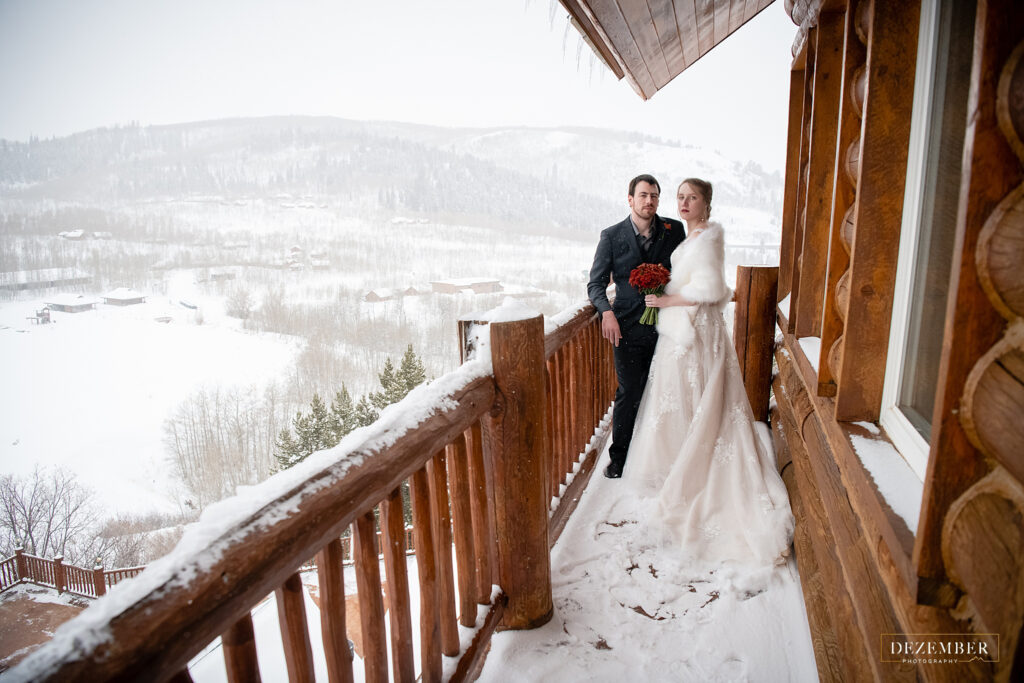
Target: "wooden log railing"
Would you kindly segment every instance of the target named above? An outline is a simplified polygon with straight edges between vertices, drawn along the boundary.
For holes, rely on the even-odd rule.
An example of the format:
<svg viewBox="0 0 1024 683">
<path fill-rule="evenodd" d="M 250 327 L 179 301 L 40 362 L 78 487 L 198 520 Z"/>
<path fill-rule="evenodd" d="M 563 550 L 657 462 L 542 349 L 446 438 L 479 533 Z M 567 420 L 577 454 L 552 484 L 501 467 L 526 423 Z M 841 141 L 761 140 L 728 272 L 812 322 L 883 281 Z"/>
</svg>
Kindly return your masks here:
<svg viewBox="0 0 1024 683">
<path fill-rule="evenodd" d="M 142 572 L 145 567 L 136 567 L 107 570 L 100 566 L 90 569 L 64 563 L 60 556 L 51 560 L 27 554 L 19 547 L 13 556 L 0 562 L 0 593 L 22 582 L 26 582 L 55 588 L 59 593 L 68 592 L 81 596 L 94 598 L 103 596 L 110 587 L 125 579 L 131 578 Z"/>
<path fill-rule="evenodd" d="M 317 454 L 236 498 L 210 507 L 198 523 L 188 528 L 177 548 L 64 629 L 8 673 L 13 680 L 188 680 L 187 663 L 220 636 L 228 681 L 258 680 L 258 657 L 250 611 L 271 592 L 276 596 L 289 680 L 312 680 L 312 653 L 299 569 L 315 555 L 320 593 L 320 617 L 329 681 L 352 681 L 353 661 L 347 641 L 345 587 L 341 535 L 351 525 L 365 680 L 466 680 L 477 672 L 494 629 L 529 628 L 544 623 L 552 615 L 549 552 L 554 525 L 572 511 L 570 491 L 585 484 L 581 462 L 596 459 L 597 447 L 591 438 L 608 409 L 614 387 L 608 344 L 599 344 L 598 318 L 588 305 L 545 334 L 540 315 L 489 324 L 491 362 L 477 357 L 383 411 L 377 423 L 353 432 L 334 449 Z M 408 577 L 401 486 L 409 482 L 416 556 L 416 582 Z M 460 642 L 459 624 L 477 629 L 471 643 Z M 421 656 L 414 662 L 412 628 L 418 628 Z M 379 559 L 375 541 L 378 508 L 383 562 Z M 556 495 L 575 469 L 569 491 Z M 549 514 L 553 492 L 560 505 Z M 420 600 L 409 599 L 413 582 Z"/>
<path fill-rule="evenodd" d="M 349 434 L 341 443 L 246 491 L 245 497 L 211 506 L 171 553 L 59 631 L 54 638 L 7 673 L 11 681 L 190 680 L 187 663 L 220 636 L 228 681 L 259 680 L 259 658 L 250 611 L 270 593 L 275 593 L 288 676 L 291 681 L 313 680 L 313 663 L 300 569 L 315 555 L 319 586 L 321 631 L 329 681 L 353 681 L 353 657 L 349 649 L 343 565 L 342 533 L 351 526 L 365 680 L 471 680 L 478 672 L 495 629 L 531 628 L 547 622 L 552 613 L 549 549 L 577 503 L 610 430 L 603 428 L 615 389 L 611 346 L 601 339 L 598 316 L 590 305 L 568 314 L 545 335 L 540 315 L 504 321 L 507 311 L 489 325 L 488 359 L 474 358 L 382 412 L 378 422 Z M 419 614 L 412 614 L 401 493 L 402 483 L 409 482 L 416 556 Z M 460 641 L 459 624 L 477 629 L 468 645 Z M 420 659 L 414 662 L 414 627 L 419 633 Z M 375 541 L 378 508 L 383 564 Z"/>
</svg>

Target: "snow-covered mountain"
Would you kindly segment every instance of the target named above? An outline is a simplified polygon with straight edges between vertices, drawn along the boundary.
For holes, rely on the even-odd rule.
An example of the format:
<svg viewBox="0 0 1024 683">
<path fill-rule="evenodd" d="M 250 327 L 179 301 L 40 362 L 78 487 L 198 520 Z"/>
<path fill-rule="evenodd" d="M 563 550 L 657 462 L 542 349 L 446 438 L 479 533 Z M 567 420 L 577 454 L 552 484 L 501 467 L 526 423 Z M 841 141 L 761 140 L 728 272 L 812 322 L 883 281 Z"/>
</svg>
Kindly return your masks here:
<svg viewBox="0 0 1024 683">
<path fill-rule="evenodd" d="M 287 206 L 327 208 L 365 217 L 404 215 L 588 240 L 624 214 L 627 180 L 640 172 L 654 173 L 664 184 L 663 214 L 674 215 L 673 187 L 686 176 L 706 177 L 716 184 L 715 204 L 778 214 L 783 179 L 745 161 L 726 159 L 703 140 L 667 141 L 634 133 L 578 128 L 530 128 L 468 129 L 311 117 L 274 117 L 210 121 L 167 126 L 102 128 L 61 138 L 23 142 L 0 141 L 0 209 L 21 214 L 50 203 L 108 209 L 185 198 L 197 201 L 226 202 L 270 199 Z"/>
</svg>

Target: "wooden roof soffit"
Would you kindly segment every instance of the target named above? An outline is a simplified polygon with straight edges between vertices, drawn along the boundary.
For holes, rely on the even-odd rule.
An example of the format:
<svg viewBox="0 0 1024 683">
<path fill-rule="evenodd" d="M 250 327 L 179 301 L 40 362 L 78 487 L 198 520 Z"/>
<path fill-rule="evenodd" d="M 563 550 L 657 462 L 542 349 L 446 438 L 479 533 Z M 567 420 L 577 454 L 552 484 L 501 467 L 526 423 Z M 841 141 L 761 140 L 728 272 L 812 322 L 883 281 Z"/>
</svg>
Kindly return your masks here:
<svg viewBox="0 0 1024 683">
<path fill-rule="evenodd" d="M 571 21 L 597 55 L 619 79 L 624 78 L 643 99 L 648 99 L 669 82 L 773 2 L 768 0 L 558 0 L 569 14 Z"/>
</svg>

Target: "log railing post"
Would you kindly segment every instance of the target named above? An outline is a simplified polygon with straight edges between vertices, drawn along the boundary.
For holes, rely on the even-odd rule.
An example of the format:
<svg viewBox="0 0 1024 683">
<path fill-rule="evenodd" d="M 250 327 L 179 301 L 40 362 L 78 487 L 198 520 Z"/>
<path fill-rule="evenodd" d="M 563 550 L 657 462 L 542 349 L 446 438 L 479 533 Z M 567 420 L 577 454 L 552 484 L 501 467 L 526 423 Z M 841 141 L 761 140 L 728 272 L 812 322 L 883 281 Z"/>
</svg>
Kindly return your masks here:
<svg viewBox="0 0 1024 683">
<path fill-rule="evenodd" d="M 380 569 L 374 529 L 374 514 L 371 510 L 357 518 L 354 528 L 354 554 L 356 569 L 356 578 L 363 642 L 364 680 L 369 682 L 388 681 L 388 659 L 384 608 L 381 591 Z"/>
<path fill-rule="evenodd" d="M 413 636 L 407 569 L 403 500 L 400 488 L 396 488 L 380 505 L 380 526 L 383 533 L 381 537 L 389 606 L 392 672 L 397 681 L 416 680 L 413 647 Z"/>
<path fill-rule="evenodd" d="M 253 622 L 250 613 L 245 613 L 241 619 L 233 625 L 221 636 L 223 653 L 228 683 L 259 683 L 261 679 L 258 662 Z"/>
<path fill-rule="evenodd" d="M 63 556 L 56 556 L 53 561 L 54 575 L 54 583 L 58 594 L 63 593 L 66 587 L 66 572 L 63 563 Z"/>
<path fill-rule="evenodd" d="M 344 577 L 344 551 L 341 539 L 333 539 L 317 554 L 317 567 L 320 596 L 321 628 L 329 683 L 352 683 L 353 677 L 352 654 L 348 645 L 346 626 Z"/>
<path fill-rule="evenodd" d="M 28 578 L 27 564 L 24 552 L 24 548 L 18 547 L 15 551 L 15 563 L 17 578 L 19 582 Z"/>
<path fill-rule="evenodd" d="M 295 573 L 286 580 L 275 592 L 280 627 L 289 681 L 296 682 L 310 682 L 314 680 L 313 660 L 305 609 L 304 592 L 300 574 Z"/>
<path fill-rule="evenodd" d="M 106 593 L 105 571 L 101 563 L 93 568 L 93 586 L 96 597 L 102 597 Z"/>
<path fill-rule="evenodd" d="M 737 266 L 734 322 L 734 343 L 747 394 L 755 419 L 761 421 L 768 420 L 768 406 L 771 386 L 773 351 L 775 335 L 776 299 L 779 268 L 774 266 Z"/>
<path fill-rule="evenodd" d="M 544 483 L 547 443 L 544 432 L 546 404 L 543 318 L 539 314 L 526 319 L 492 323 L 490 335 L 493 371 L 496 388 L 495 403 L 484 421 L 486 451 L 493 464 L 494 478 L 496 538 L 500 584 L 508 599 L 500 629 L 528 629 L 537 627 L 549 621 L 553 614 L 548 536 L 548 506 Z"/>
<path fill-rule="evenodd" d="M 421 680 L 425 683 L 440 683 L 443 673 L 441 655 L 441 608 L 440 587 L 431 510 L 429 475 L 425 468 L 413 473 L 410 484 L 410 494 L 413 513 L 413 531 L 415 539 L 416 557 L 420 591 Z"/>
</svg>

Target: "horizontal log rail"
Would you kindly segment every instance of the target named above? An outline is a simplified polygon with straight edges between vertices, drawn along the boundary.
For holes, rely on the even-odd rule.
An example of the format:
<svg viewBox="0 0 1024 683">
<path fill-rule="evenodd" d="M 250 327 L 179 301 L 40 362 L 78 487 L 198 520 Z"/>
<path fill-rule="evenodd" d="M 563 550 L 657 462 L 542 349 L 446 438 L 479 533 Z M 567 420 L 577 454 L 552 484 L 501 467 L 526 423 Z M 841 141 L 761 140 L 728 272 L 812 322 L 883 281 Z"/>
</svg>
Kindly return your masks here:
<svg viewBox="0 0 1024 683">
<path fill-rule="evenodd" d="M 451 680 L 467 680 L 479 670 L 494 629 L 531 628 L 551 618 L 549 543 L 572 509 L 558 493 L 574 471 L 577 490 L 585 484 L 581 465 L 597 456 L 595 431 L 606 416 L 614 387 L 610 348 L 601 338 L 595 311 L 589 304 L 559 319 L 545 337 L 541 316 L 490 323 L 491 363 L 475 358 L 382 412 L 379 422 L 351 433 L 336 448 L 321 452 L 238 496 L 208 508 L 199 522 L 189 527 L 176 549 L 90 609 L 8 673 L 12 680 L 188 680 L 187 663 L 220 636 L 229 681 L 253 680 L 259 669 L 250 611 L 271 592 L 276 596 L 289 680 L 311 680 L 313 667 L 300 571 L 315 556 L 319 585 L 321 627 L 330 681 L 351 681 L 353 662 L 347 640 L 343 543 L 352 543 L 365 680 L 386 680 L 390 674 L 395 680 L 441 681 L 443 656 L 460 657 Z M 419 614 L 412 614 L 407 565 L 418 573 Z M 408 485 L 414 526 L 405 529 L 401 489 Z M 472 644 L 461 653 L 459 626 L 478 628 Z M 413 661 L 414 619 L 419 632 L 421 660 Z M 416 548 L 416 565 L 407 564 L 406 554 Z M 82 587 L 84 578 L 76 572 L 70 583 Z M 561 502 L 554 515 L 550 511 L 552 498 Z M 351 541 L 341 537 L 351 527 Z"/>
<path fill-rule="evenodd" d="M 138 567 L 107 570 L 100 566 L 90 569 L 64 563 L 60 556 L 51 560 L 27 554 L 20 548 L 15 550 L 15 555 L 0 562 L 0 593 L 25 582 L 55 588 L 59 593 L 68 592 L 81 596 L 93 598 L 103 596 L 108 589 L 120 581 L 134 576 L 142 572 L 145 567 Z"/>
</svg>

